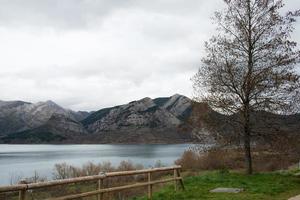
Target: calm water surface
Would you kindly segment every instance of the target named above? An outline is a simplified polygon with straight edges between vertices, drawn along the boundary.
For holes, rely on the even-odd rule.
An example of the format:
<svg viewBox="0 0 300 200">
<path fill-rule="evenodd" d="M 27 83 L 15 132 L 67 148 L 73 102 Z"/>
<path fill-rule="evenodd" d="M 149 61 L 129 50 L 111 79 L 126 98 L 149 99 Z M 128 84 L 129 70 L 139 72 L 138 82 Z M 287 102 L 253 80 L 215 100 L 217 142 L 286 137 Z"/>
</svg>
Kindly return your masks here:
<svg viewBox="0 0 300 200">
<path fill-rule="evenodd" d="M 176 159 L 178 159 L 185 150 L 192 146 L 191 144 L 175 144 L 170 145 L 0 145 L 0 185 L 5 185 L 10 184 L 11 180 L 14 181 L 21 177 L 29 177 L 33 175 L 36 170 L 41 176 L 45 176 L 51 179 L 53 170 L 55 164 L 65 162 L 72 165 L 79 166 L 90 161 L 96 163 L 107 161 L 111 162 L 114 165 L 118 165 L 123 160 L 129 160 L 137 164 L 142 164 L 146 167 L 151 167 L 159 160 L 165 165 L 172 165 Z"/>
</svg>

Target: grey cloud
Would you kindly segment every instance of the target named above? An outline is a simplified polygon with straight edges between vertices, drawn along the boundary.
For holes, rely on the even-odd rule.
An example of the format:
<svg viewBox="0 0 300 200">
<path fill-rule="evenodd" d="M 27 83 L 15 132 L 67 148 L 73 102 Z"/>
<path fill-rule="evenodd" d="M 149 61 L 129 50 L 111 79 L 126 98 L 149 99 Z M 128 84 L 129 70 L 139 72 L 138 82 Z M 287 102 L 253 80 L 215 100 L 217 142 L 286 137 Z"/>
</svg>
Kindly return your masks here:
<svg viewBox="0 0 300 200">
<path fill-rule="evenodd" d="M 92 110 L 124 103 L 147 96 L 151 97 L 166 96 L 178 93 L 191 96 L 192 92 L 190 79 L 201 64 L 200 60 L 203 55 L 203 43 L 215 32 L 210 18 L 215 10 L 222 9 L 223 0 L 108 0 L 0 0 L 0 92 L 0 99 L 7 100 L 17 99 L 36 102 L 50 99 L 66 107 L 78 110 Z M 298 21 L 293 38 L 299 42 L 300 25 Z M 298 0 L 287 1 L 287 7 L 293 9 L 297 6 Z"/>
<path fill-rule="evenodd" d="M 57 28 L 86 28 L 88 25 L 90 20 L 101 18 L 114 10 L 127 5 L 128 3 L 127 1 L 117 0 L 108 1 L 102 0 L 25 0 L 1 0 L 0 13 L 0 24 L 3 26 L 47 26 Z"/>
<path fill-rule="evenodd" d="M 204 0 L 191 0 L 189 1 L 179 0 L 174 3 L 174 1 L 168 0 L 162 1 L 156 0 L 152 1 L 144 0 L 25 0 L 1 0 L 0 13 L 0 26 L 26 26 L 49 27 L 60 29 L 78 29 L 85 28 L 99 24 L 106 16 L 120 9 L 132 9 L 143 10 L 149 12 L 154 12 L 164 14 L 176 14 L 180 15 L 185 14 L 189 14 L 201 11 L 206 5 Z"/>
</svg>

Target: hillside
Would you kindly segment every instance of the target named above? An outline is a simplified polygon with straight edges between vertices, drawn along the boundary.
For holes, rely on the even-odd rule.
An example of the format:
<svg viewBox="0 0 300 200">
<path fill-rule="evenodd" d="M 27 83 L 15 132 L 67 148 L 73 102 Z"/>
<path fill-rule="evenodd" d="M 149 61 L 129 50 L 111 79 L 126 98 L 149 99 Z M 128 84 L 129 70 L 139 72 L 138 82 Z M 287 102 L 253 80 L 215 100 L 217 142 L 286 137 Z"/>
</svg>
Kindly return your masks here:
<svg viewBox="0 0 300 200">
<path fill-rule="evenodd" d="M 161 97 L 153 99 L 147 97 L 130 103 L 113 107 L 101 109 L 94 112 L 87 112 L 83 111 L 77 112 L 64 108 L 51 101 L 33 103 L 18 101 L 0 101 L 0 143 L 69 143 L 124 143 L 128 144 L 133 143 L 188 143 L 192 142 L 211 143 L 215 141 L 217 135 L 218 139 L 227 140 L 235 143 L 240 141 L 239 135 L 236 132 L 236 127 L 233 127 L 231 123 L 235 116 L 225 116 L 214 111 L 206 105 L 192 102 L 189 98 L 178 94 L 168 97 Z M 270 139 L 269 135 L 289 138 L 300 137 L 300 114 L 294 115 L 278 115 L 262 112 L 258 112 L 253 117 L 254 133 L 257 134 L 256 141 L 265 143 Z M 208 122 L 207 116 L 212 119 Z"/>
<path fill-rule="evenodd" d="M 31 103 L 19 101 L 0 101 L 0 136 L 36 128 L 47 123 L 54 114 L 59 114 L 76 121 L 81 120 L 86 117 L 87 117 L 88 113 L 84 112 L 75 112 L 71 110 L 65 109 L 55 103 L 51 101 L 41 102 L 35 103 Z"/>
<path fill-rule="evenodd" d="M 156 99 L 146 98 L 110 108 L 105 108 L 92 113 L 82 112 L 76 112 L 64 109 L 51 101 L 41 102 L 36 104 L 21 102 L 17 103 L 13 102 L 2 102 L 6 107 L 0 107 L 0 115 L 3 115 L 0 119 L 0 134 L 1 136 L 0 141 L 3 143 L 177 143 L 192 142 L 196 139 L 191 132 L 180 130 L 178 127 L 184 124 L 191 111 L 191 100 L 184 96 L 176 94 L 170 97 L 158 98 Z"/>
</svg>

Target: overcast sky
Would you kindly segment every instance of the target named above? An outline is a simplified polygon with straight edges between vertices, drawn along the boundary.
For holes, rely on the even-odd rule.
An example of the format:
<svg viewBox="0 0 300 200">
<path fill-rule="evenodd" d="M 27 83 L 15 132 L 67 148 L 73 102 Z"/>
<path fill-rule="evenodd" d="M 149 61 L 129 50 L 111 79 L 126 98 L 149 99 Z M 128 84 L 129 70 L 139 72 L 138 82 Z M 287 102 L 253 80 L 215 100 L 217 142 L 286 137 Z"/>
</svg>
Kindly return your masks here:
<svg viewBox="0 0 300 200">
<path fill-rule="evenodd" d="M 211 19 L 214 11 L 223 7 L 223 0 L 86 0 L 0 0 L 0 100 L 21 100 L 33 102 L 44 101 L 50 99 L 65 107 L 77 110 L 97 110 L 104 107 L 122 104 L 148 96 L 149 97 L 170 96 L 176 93 L 192 96 L 192 84 L 190 79 L 197 70 L 200 65 L 204 41 L 208 40 L 214 31 Z M 286 8 L 300 8 L 299 0 L 286 0 Z M 297 29 L 293 36 L 296 41 L 300 43 L 300 25 L 297 21 Z"/>
</svg>

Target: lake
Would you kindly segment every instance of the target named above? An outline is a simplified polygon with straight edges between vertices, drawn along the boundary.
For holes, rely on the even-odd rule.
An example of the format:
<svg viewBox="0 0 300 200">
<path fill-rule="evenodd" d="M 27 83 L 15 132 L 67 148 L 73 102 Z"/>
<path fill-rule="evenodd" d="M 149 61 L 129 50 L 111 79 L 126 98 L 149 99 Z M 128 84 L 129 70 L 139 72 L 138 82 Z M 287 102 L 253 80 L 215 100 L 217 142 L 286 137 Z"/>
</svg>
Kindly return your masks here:
<svg viewBox="0 0 300 200">
<path fill-rule="evenodd" d="M 124 160 L 129 160 L 136 164 L 141 164 L 145 167 L 149 167 L 154 166 L 156 162 L 160 160 L 165 165 L 173 165 L 175 160 L 179 158 L 185 150 L 192 146 L 191 144 L 169 144 L 165 145 L 159 144 L 124 145 L 110 145 L 106 144 L 96 145 L 4 145 L 0 145 L 0 185 L 7 185 L 21 177 L 28 177 L 33 176 L 35 170 L 42 176 L 45 176 L 49 179 L 51 179 L 55 163 L 56 164 L 66 162 L 67 164 L 71 164 L 78 167 L 90 161 L 96 163 L 108 161 L 112 163 L 115 166 Z"/>
</svg>

